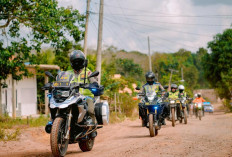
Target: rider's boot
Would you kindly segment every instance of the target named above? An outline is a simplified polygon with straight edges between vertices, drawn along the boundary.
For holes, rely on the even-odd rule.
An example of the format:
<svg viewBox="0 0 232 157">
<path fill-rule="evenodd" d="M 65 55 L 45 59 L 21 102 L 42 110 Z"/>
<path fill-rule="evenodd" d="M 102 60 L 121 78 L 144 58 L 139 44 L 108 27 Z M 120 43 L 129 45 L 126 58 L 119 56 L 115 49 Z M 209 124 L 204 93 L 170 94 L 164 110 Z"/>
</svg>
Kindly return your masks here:
<svg viewBox="0 0 232 157">
<path fill-rule="evenodd" d="M 161 123 L 163 124 L 161 125 L 166 125 L 165 119 L 163 119 Z"/>
<path fill-rule="evenodd" d="M 53 121 L 49 121 L 45 127 L 45 131 L 49 134 L 51 133 L 51 129 L 52 127 Z"/>
</svg>

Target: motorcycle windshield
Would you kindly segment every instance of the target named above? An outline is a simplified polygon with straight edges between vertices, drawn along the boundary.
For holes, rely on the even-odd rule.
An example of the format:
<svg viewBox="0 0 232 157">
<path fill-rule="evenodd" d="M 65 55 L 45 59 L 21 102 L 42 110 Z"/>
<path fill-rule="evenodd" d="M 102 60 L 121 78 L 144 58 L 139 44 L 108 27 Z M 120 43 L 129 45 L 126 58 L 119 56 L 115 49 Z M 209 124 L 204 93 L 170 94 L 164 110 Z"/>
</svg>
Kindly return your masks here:
<svg viewBox="0 0 232 157">
<path fill-rule="evenodd" d="M 57 81 L 53 82 L 53 86 L 56 87 L 69 87 L 70 83 L 74 78 L 74 74 L 73 74 L 68 71 L 63 71 L 61 72 L 57 75 L 56 80 Z"/>
<path fill-rule="evenodd" d="M 73 79 L 74 75 L 68 71 L 63 71 L 61 72 L 57 75 L 56 80 L 58 82 L 69 82 Z"/>
</svg>

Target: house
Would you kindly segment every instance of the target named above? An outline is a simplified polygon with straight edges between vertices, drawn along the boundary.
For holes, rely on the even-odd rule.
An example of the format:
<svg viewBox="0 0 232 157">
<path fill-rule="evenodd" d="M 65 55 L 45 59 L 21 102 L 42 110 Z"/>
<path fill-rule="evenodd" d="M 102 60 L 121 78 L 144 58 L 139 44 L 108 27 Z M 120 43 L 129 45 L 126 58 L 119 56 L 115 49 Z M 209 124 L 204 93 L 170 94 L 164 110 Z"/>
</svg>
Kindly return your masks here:
<svg viewBox="0 0 232 157">
<path fill-rule="evenodd" d="M 28 78 L 26 77 L 19 81 L 12 80 L 12 78 L 9 74 L 9 77 L 5 80 L 8 87 L 6 88 L 2 88 L 1 91 L 2 101 L 0 104 L 0 115 L 3 115 L 7 113 L 10 116 L 15 117 L 14 114 L 18 117 L 25 116 L 33 115 L 37 114 L 37 89 L 36 70 L 36 66 L 34 65 L 26 65 L 26 67 L 33 75 L 34 76 Z M 47 70 L 52 69 L 59 69 L 59 66 L 55 65 L 38 65 L 38 68 Z M 14 89 L 14 101 L 12 97 L 13 95 L 12 88 L 12 86 Z M 11 102 L 14 102 L 15 106 L 15 113 L 14 110 L 13 103 Z"/>
</svg>

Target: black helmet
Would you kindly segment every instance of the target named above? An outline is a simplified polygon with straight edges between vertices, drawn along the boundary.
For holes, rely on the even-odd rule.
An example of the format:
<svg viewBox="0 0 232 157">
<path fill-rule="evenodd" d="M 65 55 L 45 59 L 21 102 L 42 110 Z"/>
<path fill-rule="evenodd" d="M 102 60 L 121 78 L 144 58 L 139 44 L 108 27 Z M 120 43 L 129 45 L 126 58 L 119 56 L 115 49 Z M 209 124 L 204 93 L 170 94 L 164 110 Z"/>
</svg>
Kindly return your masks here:
<svg viewBox="0 0 232 157">
<path fill-rule="evenodd" d="M 197 97 L 200 98 L 201 97 L 201 93 L 197 93 Z"/>
<path fill-rule="evenodd" d="M 176 89 L 179 87 L 175 84 L 171 84 L 171 89 L 174 89 L 172 88 Z"/>
<path fill-rule="evenodd" d="M 153 84 L 155 80 L 155 76 L 153 72 L 147 72 L 145 76 L 146 78 L 147 83 L 151 85 L 152 84 Z"/>
<path fill-rule="evenodd" d="M 79 50 L 75 50 L 71 52 L 70 57 L 70 62 L 71 66 L 75 71 L 79 71 L 84 68 L 85 64 L 85 56 L 83 52 Z"/>
</svg>

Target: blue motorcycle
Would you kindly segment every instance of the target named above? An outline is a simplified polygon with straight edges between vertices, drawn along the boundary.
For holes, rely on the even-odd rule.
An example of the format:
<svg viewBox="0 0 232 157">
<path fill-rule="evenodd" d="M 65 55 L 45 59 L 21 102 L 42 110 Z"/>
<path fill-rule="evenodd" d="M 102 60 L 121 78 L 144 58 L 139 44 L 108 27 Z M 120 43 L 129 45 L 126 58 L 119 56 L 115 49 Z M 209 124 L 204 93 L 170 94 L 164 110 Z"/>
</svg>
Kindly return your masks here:
<svg viewBox="0 0 232 157">
<path fill-rule="evenodd" d="M 163 111 L 163 108 L 161 104 L 162 102 L 162 98 L 157 96 L 157 94 L 155 91 L 151 93 L 142 94 L 144 93 L 139 93 L 139 97 L 141 97 L 141 103 L 139 103 L 139 114 L 145 127 L 149 128 L 150 136 L 153 137 L 157 135 L 158 135 L 158 130 L 160 130 L 162 125 L 161 115 Z"/>
</svg>

